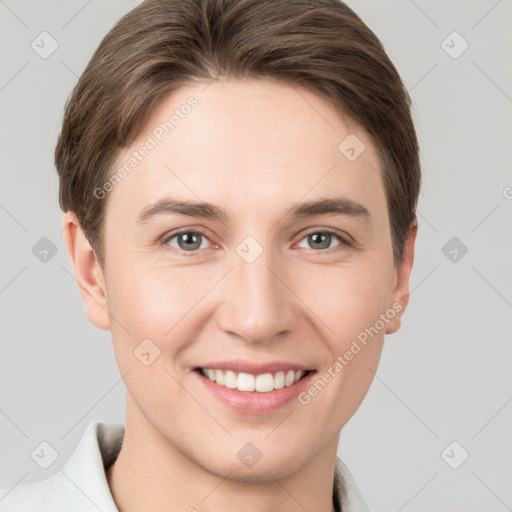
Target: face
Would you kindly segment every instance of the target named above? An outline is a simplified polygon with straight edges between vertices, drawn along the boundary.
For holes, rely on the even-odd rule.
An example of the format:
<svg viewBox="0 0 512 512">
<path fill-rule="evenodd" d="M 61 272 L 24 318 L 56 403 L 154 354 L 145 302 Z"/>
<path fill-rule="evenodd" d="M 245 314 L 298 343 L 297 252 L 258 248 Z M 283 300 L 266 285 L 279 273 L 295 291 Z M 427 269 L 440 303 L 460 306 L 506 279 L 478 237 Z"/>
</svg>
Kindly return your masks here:
<svg viewBox="0 0 512 512">
<path fill-rule="evenodd" d="M 104 237 L 105 264 L 103 271 L 106 313 L 89 303 L 89 318 L 99 327 L 111 329 L 116 359 L 128 390 L 127 423 L 138 424 L 147 435 L 170 447 L 211 473 L 249 480 L 290 474 L 326 450 L 336 449 L 339 431 L 362 402 L 378 364 L 385 334 L 396 331 L 405 306 L 412 252 L 398 268 L 393 263 L 391 236 L 381 167 L 370 135 L 311 92 L 264 80 L 240 82 L 220 81 L 182 88 L 158 104 L 138 139 L 118 156 L 116 170 L 131 161 L 121 179 L 108 189 Z M 252 442 L 262 457 L 252 468 L 241 462 Z"/>
</svg>

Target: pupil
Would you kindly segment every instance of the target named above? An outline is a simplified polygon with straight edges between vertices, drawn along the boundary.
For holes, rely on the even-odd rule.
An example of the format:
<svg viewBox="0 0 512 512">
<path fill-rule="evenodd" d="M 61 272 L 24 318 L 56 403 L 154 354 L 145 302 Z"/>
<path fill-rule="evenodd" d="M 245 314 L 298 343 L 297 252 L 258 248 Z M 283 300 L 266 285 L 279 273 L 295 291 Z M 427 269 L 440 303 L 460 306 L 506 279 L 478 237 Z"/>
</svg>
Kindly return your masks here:
<svg viewBox="0 0 512 512">
<path fill-rule="evenodd" d="M 310 235 L 310 239 L 313 243 L 313 245 L 316 244 L 317 248 L 321 248 L 324 249 L 329 247 L 331 239 L 331 235 L 327 234 L 323 234 L 315 233 L 317 234 Z"/>
<path fill-rule="evenodd" d="M 179 244 L 182 249 L 188 250 L 195 249 L 199 248 L 200 244 L 199 237 L 197 234 L 191 233 L 183 233 L 179 238 Z"/>
</svg>

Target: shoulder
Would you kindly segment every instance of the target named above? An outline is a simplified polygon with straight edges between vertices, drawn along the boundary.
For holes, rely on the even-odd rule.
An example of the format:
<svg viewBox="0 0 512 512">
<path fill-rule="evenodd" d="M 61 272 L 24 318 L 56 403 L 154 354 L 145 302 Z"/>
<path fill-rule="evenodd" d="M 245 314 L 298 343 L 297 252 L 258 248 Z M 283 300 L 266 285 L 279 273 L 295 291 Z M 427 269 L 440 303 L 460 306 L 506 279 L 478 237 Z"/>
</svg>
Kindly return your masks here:
<svg viewBox="0 0 512 512">
<path fill-rule="evenodd" d="M 335 464 L 334 475 L 333 500 L 337 511 L 350 512 L 370 512 L 363 498 L 353 477 L 347 467 L 337 455 Z"/>
<path fill-rule="evenodd" d="M 0 510 L 3 512 L 29 512 L 33 511 L 42 512 L 65 512 L 76 510 L 77 506 L 84 507 L 83 510 L 87 510 L 93 503 L 84 501 L 84 497 L 72 483 L 65 477 L 62 471 L 52 477 L 40 481 L 17 486 L 10 489 L 5 489 L 0 491 Z"/>
<path fill-rule="evenodd" d="M 106 469 L 116 458 L 120 450 L 124 435 L 124 425 L 97 421 L 90 424 L 86 429 L 78 445 L 62 469 L 47 479 L 0 490 L 0 512 L 85 512 L 102 510 L 102 512 L 118 512 L 109 489 L 106 473 Z"/>
</svg>

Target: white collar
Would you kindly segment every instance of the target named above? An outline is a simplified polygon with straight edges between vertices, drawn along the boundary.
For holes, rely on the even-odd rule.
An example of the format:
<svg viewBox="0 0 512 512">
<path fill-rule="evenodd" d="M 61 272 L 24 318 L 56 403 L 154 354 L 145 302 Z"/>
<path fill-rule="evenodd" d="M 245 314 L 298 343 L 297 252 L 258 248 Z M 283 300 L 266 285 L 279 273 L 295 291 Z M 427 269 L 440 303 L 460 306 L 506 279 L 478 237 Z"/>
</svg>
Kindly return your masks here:
<svg viewBox="0 0 512 512">
<path fill-rule="evenodd" d="M 75 512 L 79 508 L 84 511 L 119 512 L 114 501 L 108 485 L 106 470 L 117 458 L 123 441 L 125 428 L 123 424 L 95 421 L 87 426 L 78 446 L 62 469 L 53 476 L 48 479 L 0 491 L 0 510 L 5 511 L 22 511 L 32 509 L 65 512 Z M 361 496 L 353 477 L 338 456 L 335 463 L 333 500 L 337 512 L 369 512 Z"/>
</svg>

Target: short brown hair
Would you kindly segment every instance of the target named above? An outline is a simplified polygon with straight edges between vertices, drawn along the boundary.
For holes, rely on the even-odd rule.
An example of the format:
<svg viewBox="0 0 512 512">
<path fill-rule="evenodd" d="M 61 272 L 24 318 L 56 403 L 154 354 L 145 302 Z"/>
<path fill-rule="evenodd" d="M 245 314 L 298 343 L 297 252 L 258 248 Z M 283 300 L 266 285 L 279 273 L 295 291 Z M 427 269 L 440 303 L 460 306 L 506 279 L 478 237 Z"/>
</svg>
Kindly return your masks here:
<svg viewBox="0 0 512 512">
<path fill-rule="evenodd" d="M 102 229 L 107 200 L 98 199 L 94 191 L 108 180 L 118 153 L 137 137 L 155 106 L 165 96 L 183 86 L 216 78 L 269 78 L 308 89 L 320 96 L 361 126 L 372 136 L 384 171 L 383 180 L 387 198 L 395 265 L 402 261 L 405 240 L 415 218 L 421 178 L 418 143 L 410 110 L 411 100 L 398 73 L 377 37 L 350 8 L 338 0 L 146 0 L 119 20 L 102 41 L 75 87 L 66 106 L 62 129 L 55 151 L 55 162 L 60 179 L 59 201 L 62 209 L 74 211 L 101 265 L 103 261 Z"/>
</svg>

